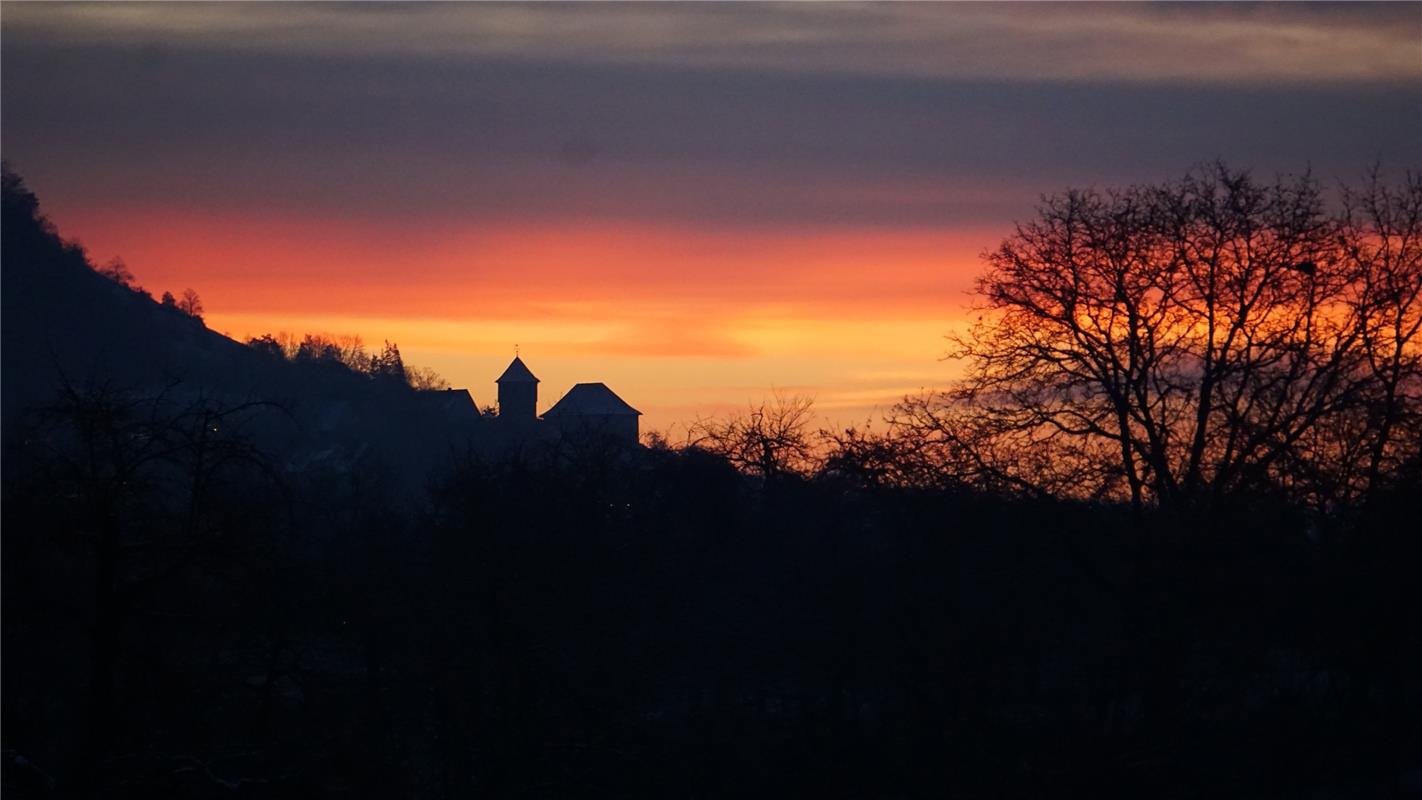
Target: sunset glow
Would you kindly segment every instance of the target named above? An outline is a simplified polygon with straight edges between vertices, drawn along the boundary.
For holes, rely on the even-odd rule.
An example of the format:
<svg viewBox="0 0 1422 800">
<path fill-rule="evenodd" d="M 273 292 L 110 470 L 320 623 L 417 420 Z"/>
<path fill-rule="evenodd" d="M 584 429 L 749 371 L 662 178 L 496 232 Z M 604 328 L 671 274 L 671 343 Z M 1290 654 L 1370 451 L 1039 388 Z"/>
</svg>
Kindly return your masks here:
<svg viewBox="0 0 1422 800">
<path fill-rule="evenodd" d="M 951 379 L 943 338 L 963 320 L 980 258 L 1031 213 L 1038 195 L 1081 183 L 1161 180 L 1215 156 L 1269 170 L 1351 175 L 1376 158 L 1417 161 L 1420 145 L 1398 121 L 1416 113 L 1415 13 L 1356 15 L 1344 9 L 1216 8 L 1179 27 L 1176 8 L 1120 5 L 1090 17 L 1056 7 L 894 5 L 760 6 L 747 15 L 726 6 L 571 7 L 554 5 L 370 6 L 347 16 L 321 6 L 6 6 L 6 156 L 41 196 L 52 219 L 100 264 L 118 256 L 151 292 L 198 290 L 210 326 L 239 339 L 270 332 L 358 334 L 370 345 L 395 341 L 410 362 L 434 368 L 485 405 L 516 344 L 543 380 L 541 411 L 577 380 L 604 380 L 645 413 L 644 427 L 663 430 L 785 390 L 811 396 L 826 420 L 852 425 L 880 415 L 902 394 Z"/>
<path fill-rule="evenodd" d="M 603 223 L 573 226 L 420 224 L 378 229 L 342 219 L 313 220 L 155 209 L 119 214 L 68 207 L 62 196 L 51 204 L 53 217 L 101 263 L 121 256 L 144 285 L 156 292 L 199 287 L 211 327 L 240 339 L 274 332 L 356 334 L 372 345 L 394 340 L 411 363 L 432 367 L 483 404 L 493 403 L 493 382 L 517 344 L 544 381 L 541 410 L 576 381 L 605 380 L 639 401 L 649 429 L 670 430 L 698 415 L 741 408 L 774 390 L 812 396 L 826 419 L 853 425 L 879 415 L 903 394 L 943 382 L 953 367 L 938 361 L 978 268 L 978 251 L 1002 231 L 913 229 L 727 230 Z"/>
</svg>

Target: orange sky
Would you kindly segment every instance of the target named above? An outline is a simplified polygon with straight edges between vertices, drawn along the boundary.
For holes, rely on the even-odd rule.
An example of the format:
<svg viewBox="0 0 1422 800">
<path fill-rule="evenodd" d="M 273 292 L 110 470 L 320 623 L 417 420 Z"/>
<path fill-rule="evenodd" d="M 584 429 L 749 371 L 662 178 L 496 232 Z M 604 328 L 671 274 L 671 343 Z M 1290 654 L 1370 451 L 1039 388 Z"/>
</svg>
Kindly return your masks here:
<svg viewBox="0 0 1422 800">
<path fill-rule="evenodd" d="M 154 207 L 131 211 L 91 209 L 39 186 L 45 207 L 67 237 L 80 240 L 97 263 L 121 255 L 140 283 L 155 293 L 192 287 L 202 294 L 209 326 L 237 338 L 278 331 L 358 334 L 368 343 L 397 342 L 408 362 L 433 367 L 457 386 L 468 387 L 480 405 L 494 401 L 494 380 L 517 346 L 541 380 L 541 410 L 577 381 L 603 380 L 644 413 L 644 428 L 675 432 L 695 417 L 744 407 L 776 390 L 813 396 L 822 415 L 833 423 L 857 424 L 880 413 L 906 392 L 942 384 L 953 367 L 940 361 L 945 335 L 962 312 L 981 252 L 1006 230 L 867 227 L 742 229 L 600 222 L 573 224 L 429 222 L 376 227 L 343 218 L 319 219 Z"/>
<path fill-rule="evenodd" d="M 966 304 L 981 252 L 995 247 L 1043 193 L 1173 180 L 1215 158 L 1263 177 L 1311 170 L 1327 187 L 1380 163 L 1392 172 L 1421 164 L 1422 16 L 1416 4 L 528 3 L 130 3 L 6 3 L 0 20 L 4 158 L 22 175 L 64 235 L 81 240 L 98 263 L 120 255 L 151 292 L 198 290 L 211 327 L 239 338 L 268 332 L 358 334 L 371 346 L 394 340 L 409 362 L 434 368 L 486 405 L 516 343 L 541 383 L 544 410 L 575 382 L 603 380 L 645 415 L 643 428 L 667 430 L 703 414 L 745 407 L 777 390 L 810 395 L 833 423 L 861 423 L 909 391 L 945 384 L 955 367 L 939 360 Z"/>
</svg>

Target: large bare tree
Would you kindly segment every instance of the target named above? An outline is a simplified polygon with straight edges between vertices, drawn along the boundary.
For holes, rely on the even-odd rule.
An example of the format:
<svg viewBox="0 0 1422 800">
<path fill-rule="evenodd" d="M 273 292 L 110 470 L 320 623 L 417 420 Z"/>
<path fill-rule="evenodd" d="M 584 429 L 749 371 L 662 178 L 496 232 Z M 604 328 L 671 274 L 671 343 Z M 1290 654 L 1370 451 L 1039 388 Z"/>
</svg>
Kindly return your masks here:
<svg viewBox="0 0 1422 800">
<path fill-rule="evenodd" d="M 1343 189 L 1341 211 L 1329 213 L 1321 187 L 1309 176 L 1264 182 L 1216 164 L 1176 182 L 1116 191 L 1071 191 L 1044 199 L 1037 215 L 985 256 L 988 268 L 977 284 L 977 321 L 949 353 L 966 364 L 965 378 L 949 391 L 905 401 L 895 422 L 939 446 L 946 464 L 968 471 L 975 482 L 1046 493 L 1129 499 L 1135 506 L 1201 507 L 1242 492 L 1280 491 L 1322 506 L 1358 498 L 1380 484 L 1418 450 L 1419 317 L 1422 313 L 1422 184 L 1413 174 L 1394 188 L 1375 176 L 1357 190 Z"/>
</svg>

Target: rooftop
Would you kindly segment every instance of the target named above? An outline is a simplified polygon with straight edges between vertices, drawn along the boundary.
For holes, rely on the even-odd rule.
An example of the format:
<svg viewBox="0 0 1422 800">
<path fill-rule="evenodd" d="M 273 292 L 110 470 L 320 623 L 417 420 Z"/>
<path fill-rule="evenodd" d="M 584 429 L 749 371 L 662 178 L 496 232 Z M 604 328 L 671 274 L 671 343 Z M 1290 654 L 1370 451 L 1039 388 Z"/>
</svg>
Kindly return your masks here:
<svg viewBox="0 0 1422 800">
<path fill-rule="evenodd" d="M 558 402 L 543 415 L 546 418 L 552 416 L 565 415 L 640 415 L 641 413 L 624 401 L 603 383 L 580 383 L 571 388 Z"/>
<path fill-rule="evenodd" d="M 503 373 L 496 381 L 496 383 L 540 383 L 539 378 L 538 380 L 517 355 Z"/>
</svg>

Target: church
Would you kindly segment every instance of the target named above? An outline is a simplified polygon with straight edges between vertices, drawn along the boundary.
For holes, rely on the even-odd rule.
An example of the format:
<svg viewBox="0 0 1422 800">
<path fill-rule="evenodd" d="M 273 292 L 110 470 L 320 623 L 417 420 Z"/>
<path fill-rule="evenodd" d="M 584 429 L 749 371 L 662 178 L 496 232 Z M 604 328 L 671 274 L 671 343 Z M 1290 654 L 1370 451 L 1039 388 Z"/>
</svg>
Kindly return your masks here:
<svg viewBox="0 0 1422 800">
<path fill-rule="evenodd" d="M 496 381 L 498 400 L 498 423 L 509 431 L 551 439 L 604 440 L 630 446 L 638 444 L 640 412 L 628 404 L 603 383 L 577 383 L 540 417 L 536 413 L 539 380 L 517 355 Z"/>
</svg>

